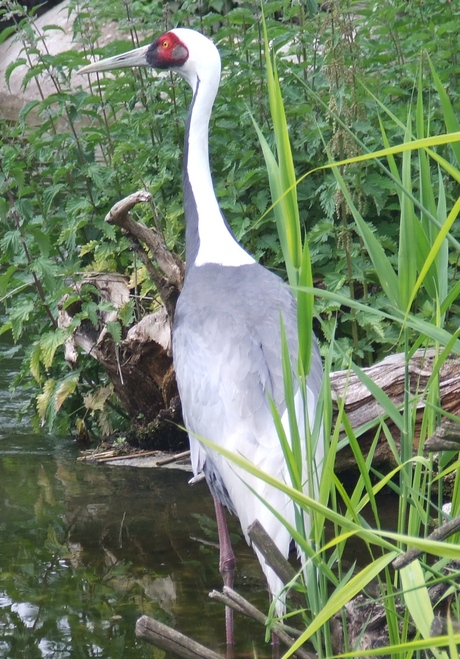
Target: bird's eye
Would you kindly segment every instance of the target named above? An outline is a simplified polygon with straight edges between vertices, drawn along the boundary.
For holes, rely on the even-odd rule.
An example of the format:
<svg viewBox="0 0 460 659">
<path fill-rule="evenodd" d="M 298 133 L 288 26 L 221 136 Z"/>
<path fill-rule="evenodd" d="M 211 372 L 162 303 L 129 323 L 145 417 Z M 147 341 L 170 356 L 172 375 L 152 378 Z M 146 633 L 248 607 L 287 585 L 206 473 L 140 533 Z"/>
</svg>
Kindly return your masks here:
<svg viewBox="0 0 460 659">
<path fill-rule="evenodd" d="M 170 45 L 168 40 L 163 40 L 162 45 L 163 48 L 165 49 L 169 48 L 169 44 Z"/>
</svg>

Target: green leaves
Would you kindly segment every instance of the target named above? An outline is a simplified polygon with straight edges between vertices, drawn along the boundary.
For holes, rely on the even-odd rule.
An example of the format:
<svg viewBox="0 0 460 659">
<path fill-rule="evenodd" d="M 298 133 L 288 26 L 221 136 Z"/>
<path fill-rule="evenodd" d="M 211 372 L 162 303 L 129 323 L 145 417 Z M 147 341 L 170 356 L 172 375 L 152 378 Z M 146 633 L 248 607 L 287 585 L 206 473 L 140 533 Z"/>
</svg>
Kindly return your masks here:
<svg viewBox="0 0 460 659">
<path fill-rule="evenodd" d="M 26 297 L 18 301 L 12 309 L 9 315 L 9 322 L 8 324 L 11 330 L 14 340 L 18 341 L 22 334 L 24 324 L 28 321 L 35 308 L 34 302 L 30 297 Z"/>
<path fill-rule="evenodd" d="M 40 341 L 41 356 L 40 357 L 43 364 L 46 369 L 50 368 L 53 362 L 56 350 L 62 345 L 67 337 L 67 333 L 62 329 L 58 329 L 51 332 L 47 332 L 41 336 Z"/>
</svg>

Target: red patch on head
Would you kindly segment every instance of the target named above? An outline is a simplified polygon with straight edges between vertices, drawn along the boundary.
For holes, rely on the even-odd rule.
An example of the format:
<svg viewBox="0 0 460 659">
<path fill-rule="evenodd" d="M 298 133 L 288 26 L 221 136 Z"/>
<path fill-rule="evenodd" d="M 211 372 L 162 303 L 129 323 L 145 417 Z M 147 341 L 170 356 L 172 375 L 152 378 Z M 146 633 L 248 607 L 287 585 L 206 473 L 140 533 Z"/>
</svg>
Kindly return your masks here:
<svg viewBox="0 0 460 659">
<path fill-rule="evenodd" d="M 146 53 L 146 57 L 149 64 L 155 68 L 165 69 L 179 67 L 183 65 L 187 60 L 189 55 L 187 47 L 183 43 L 173 32 L 167 32 L 155 40 Z"/>
</svg>

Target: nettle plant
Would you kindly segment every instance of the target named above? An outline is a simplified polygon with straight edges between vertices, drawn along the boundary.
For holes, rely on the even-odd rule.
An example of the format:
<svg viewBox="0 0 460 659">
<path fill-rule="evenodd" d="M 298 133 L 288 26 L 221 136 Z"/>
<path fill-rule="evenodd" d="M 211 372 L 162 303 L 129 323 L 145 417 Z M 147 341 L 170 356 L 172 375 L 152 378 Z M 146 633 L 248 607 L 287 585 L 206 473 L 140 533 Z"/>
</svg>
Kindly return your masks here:
<svg viewBox="0 0 460 659">
<path fill-rule="evenodd" d="M 190 3 L 71 3 L 77 49 L 51 56 L 46 48 L 46 29 L 38 33 L 33 16 L 13 2 L 2 0 L 0 8 L 14 23 L 1 33 L 1 39 L 19 39 L 23 46 L 21 58 L 9 66 L 6 82 L 19 65 L 26 64 L 23 86 L 36 86 L 39 100 L 26 104 L 15 123 L 2 123 L 0 219 L 1 223 L 0 296 L 3 312 L 2 334 L 10 333 L 26 357 L 13 386 L 34 387 L 39 396 L 35 420 L 64 433 L 83 422 L 100 433 L 125 425 L 123 413 L 114 397 L 98 398 L 97 391 L 107 392 L 107 378 L 93 358 L 82 355 L 76 369 L 70 370 L 63 357 L 63 344 L 73 328 L 57 329 L 58 304 L 67 293 L 71 304 L 77 298 L 82 308 L 74 321 L 98 323 L 98 304 L 90 285 L 77 294 L 73 286 L 91 272 L 119 272 L 142 283 L 143 308 L 148 309 L 155 292 L 126 237 L 103 220 L 114 202 L 143 187 L 154 194 L 150 207 L 138 207 L 137 218 L 161 230 L 169 247 L 183 255 L 183 220 L 180 184 L 182 140 L 189 92 L 179 81 L 164 81 L 145 69 L 86 82 L 73 74 L 91 57 L 110 56 L 149 41 L 153 24 L 159 30 L 178 23 L 202 30 L 217 40 L 223 59 L 223 78 L 211 125 L 211 157 L 217 193 L 224 212 L 240 241 L 267 266 L 284 271 L 284 258 L 279 242 L 263 153 L 254 120 L 272 149 L 276 143 L 267 92 L 259 3 L 249 2 L 237 7 Z M 400 178 L 413 189 L 412 213 L 436 227 L 417 203 L 433 181 L 436 191 L 430 203 L 430 218 L 455 195 L 456 180 L 442 178 L 435 162 L 403 164 L 399 154 L 384 168 L 371 160 L 339 167 L 345 189 L 331 169 L 318 169 L 330 158 L 338 161 L 401 142 L 409 133 L 419 137 L 445 130 L 439 90 L 447 88 L 452 102 L 457 77 L 455 36 L 452 27 L 457 7 L 436 3 L 370 3 L 356 11 L 331 2 L 327 12 L 309 13 L 314 7 L 276 1 L 264 4 L 270 47 L 276 52 L 296 177 L 300 228 L 307 235 L 315 285 L 338 297 L 317 297 L 315 326 L 321 342 L 332 345 L 332 368 L 348 365 L 349 355 L 363 365 L 401 347 L 400 329 L 389 314 L 368 314 L 368 308 L 388 310 L 390 301 L 365 235 L 372 234 L 393 268 L 404 261 L 400 248 L 401 205 Z M 419 291 L 414 301 L 421 319 L 432 319 L 435 282 L 429 292 Z M 120 38 L 102 49 L 97 46 L 101 23 L 116 19 Z M 117 341 L 136 319 L 135 306 L 131 301 L 111 329 Z M 443 265 L 443 291 L 452 289 L 457 270 L 457 255 L 450 251 Z M 442 320 L 451 328 L 458 322 L 454 293 Z M 43 74 L 52 82 L 55 92 L 46 97 L 41 88 Z M 454 245 L 456 227 L 453 223 L 447 239 Z M 445 159 L 452 158 L 448 146 L 443 146 Z M 442 79 L 434 79 L 429 63 Z M 345 188 L 358 214 L 346 199 Z M 407 110 L 416 101 L 418 111 Z M 426 48 L 431 58 L 419 55 Z"/>
</svg>

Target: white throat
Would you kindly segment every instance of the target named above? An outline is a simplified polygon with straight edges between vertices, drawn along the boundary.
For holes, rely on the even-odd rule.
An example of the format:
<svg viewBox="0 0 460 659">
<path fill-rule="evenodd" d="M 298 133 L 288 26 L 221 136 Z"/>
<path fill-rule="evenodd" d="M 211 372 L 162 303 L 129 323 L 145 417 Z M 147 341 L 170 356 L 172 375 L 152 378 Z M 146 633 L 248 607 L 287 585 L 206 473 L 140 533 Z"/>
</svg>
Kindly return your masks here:
<svg viewBox="0 0 460 659">
<path fill-rule="evenodd" d="M 242 248 L 227 229 L 215 195 L 209 164 L 208 137 L 209 121 L 213 104 L 220 80 L 220 58 L 217 50 L 213 45 L 205 58 L 194 58 L 191 48 L 189 61 L 180 72 L 194 90 L 194 97 L 191 111 L 188 138 L 188 153 L 186 168 L 198 215 L 199 248 L 194 263 L 199 266 L 209 263 L 219 264 L 225 266 L 237 266 L 255 263 L 254 259 Z"/>
</svg>

